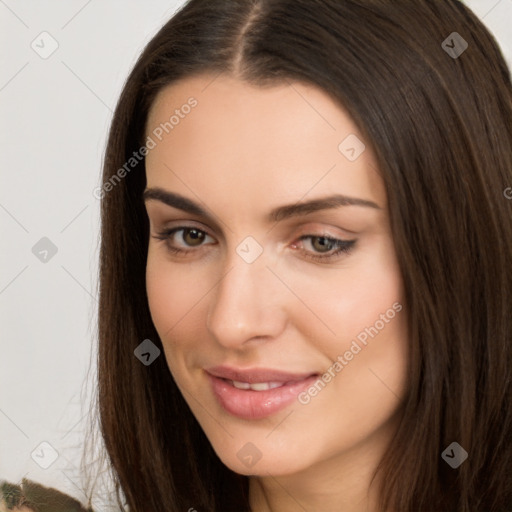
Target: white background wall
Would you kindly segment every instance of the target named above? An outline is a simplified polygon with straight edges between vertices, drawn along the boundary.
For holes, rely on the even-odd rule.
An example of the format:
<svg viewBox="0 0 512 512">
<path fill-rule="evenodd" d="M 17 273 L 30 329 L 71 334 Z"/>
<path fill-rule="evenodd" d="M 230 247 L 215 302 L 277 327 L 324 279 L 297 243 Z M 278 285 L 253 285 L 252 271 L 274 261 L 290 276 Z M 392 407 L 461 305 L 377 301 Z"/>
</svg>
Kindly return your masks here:
<svg viewBox="0 0 512 512">
<path fill-rule="evenodd" d="M 144 45 L 183 2 L 179 0 L 128 1 L 124 0 L 69 0 L 65 2 L 33 0 L 0 0 L 0 132 L 1 136 L 0 227 L 1 231 L 0 280 L 0 478 L 15 481 L 26 477 L 83 498 L 76 486 L 79 447 L 84 424 L 80 421 L 89 405 L 85 387 L 88 368 L 94 374 L 94 347 L 97 298 L 97 275 L 99 204 L 91 192 L 99 183 L 102 156 L 111 115 L 124 80 Z M 467 0 L 469 4 L 496 36 L 508 60 L 512 65 L 512 0 Z M 45 243 L 33 254 L 32 247 L 46 236 L 58 250 L 53 256 L 51 250 L 43 263 Z M 45 60 L 39 54 L 50 50 L 57 43 L 58 49 Z M 57 452 L 58 457 L 47 470 L 41 467 L 51 462 Z M 453 27 L 462 35 L 465 27 Z M 46 30 L 51 36 L 38 36 Z"/>
</svg>

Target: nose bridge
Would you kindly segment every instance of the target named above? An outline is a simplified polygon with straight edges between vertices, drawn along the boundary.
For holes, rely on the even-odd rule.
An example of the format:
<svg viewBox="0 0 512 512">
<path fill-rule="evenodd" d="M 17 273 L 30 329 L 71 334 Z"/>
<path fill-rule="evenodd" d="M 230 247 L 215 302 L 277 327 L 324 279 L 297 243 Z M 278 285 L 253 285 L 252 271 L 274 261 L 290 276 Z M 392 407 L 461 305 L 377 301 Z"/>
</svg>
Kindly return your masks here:
<svg viewBox="0 0 512 512">
<path fill-rule="evenodd" d="M 279 303 L 279 292 L 276 279 L 266 266 L 267 262 L 264 251 L 254 258 L 254 248 L 248 240 L 239 244 L 235 250 L 230 250 L 230 257 L 226 257 L 223 276 L 220 280 L 212 297 L 208 313 L 207 326 L 218 342 L 226 346 L 234 347 L 256 337 L 272 337 L 277 335 L 283 327 L 284 312 Z"/>
</svg>

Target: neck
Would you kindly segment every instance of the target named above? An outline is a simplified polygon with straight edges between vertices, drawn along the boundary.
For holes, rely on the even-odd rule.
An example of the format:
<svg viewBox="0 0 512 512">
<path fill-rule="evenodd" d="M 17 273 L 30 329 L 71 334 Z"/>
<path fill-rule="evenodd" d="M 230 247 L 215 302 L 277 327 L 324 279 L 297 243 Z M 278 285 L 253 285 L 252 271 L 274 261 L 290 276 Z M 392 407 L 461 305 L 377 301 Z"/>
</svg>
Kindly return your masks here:
<svg viewBox="0 0 512 512">
<path fill-rule="evenodd" d="M 354 474 L 348 475 L 338 473 L 336 480 L 321 478 L 314 479 L 298 476 L 274 476 L 250 478 L 250 504 L 252 512 L 289 512 L 321 510 L 323 512 L 379 512 L 376 492 L 369 492 L 365 477 L 363 479 L 361 474 L 354 478 Z"/>
</svg>

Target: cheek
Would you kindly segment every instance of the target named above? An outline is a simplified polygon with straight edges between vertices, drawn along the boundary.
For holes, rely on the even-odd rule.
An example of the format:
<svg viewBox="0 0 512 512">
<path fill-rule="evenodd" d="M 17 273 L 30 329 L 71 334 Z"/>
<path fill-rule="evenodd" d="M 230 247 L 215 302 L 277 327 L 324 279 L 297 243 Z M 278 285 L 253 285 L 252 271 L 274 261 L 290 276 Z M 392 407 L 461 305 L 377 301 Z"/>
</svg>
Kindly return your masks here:
<svg viewBox="0 0 512 512">
<path fill-rule="evenodd" d="M 329 411 L 330 420 L 335 424 L 347 427 L 348 436 L 352 437 L 353 442 L 357 442 L 358 438 L 377 431 L 395 416 L 406 393 L 406 387 L 408 356 L 408 341 L 406 329 L 406 317 L 403 308 L 387 323 L 368 324 L 363 330 L 365 342 L 361 343 L 356 336 L 345 342 L 347 351 L 343 352 L 344 365 L 342 370 L 335 378 L 329 394 L 325 394 L 326 402 L 338 404 Z"/>
<path fill-rule="evenodd" d="M 408 357 L 408 339 L 406 329 L 406 314 L 402 298 L 401 278 L 398 271 L 386 265 L 376 265 L 343 276 L 344 293 L 334 284 L 323 287 L 324 296 L 330 298 L 316 311 L 336 334 L 326 334 L 326 329 L 321 322 L 313 322 L 315 329 L 310 334 L 317 350 L 327 356 L 322 370 L 325 384 L 317 385 L 315 389 L 310 388 L 300 398 L 300 405 L 294 418 L 303 427 L 303 434 L 297 433 L 303 443 L 314 445 L 313 451 L 327 455 L 337 450 L 344 450 L 379 432 L 384 432 L 399 408 L 406 391 L 406 384 Z M 311 441 L 311 433 L 317 429 L 318 417 L 322 422 L 323 436 Z"/>
<path fill-rule="evenodd" d="M 408 358 L 408 342 L 406 314 L 403 302 L 402 283 L 398 268 L 392 265 L 376 266 L 367 270 L 366 275 L 358 281 L 353 301 L 340 305 L 341 310 L 338 318 L 345 320 L 338 323 L 341 334 L 340 341 L 335 357 L 342 356 L 343 367 L 333 387 L 333 392 L 340 397 L 340 408 L 335 415 L 338 421 L 343 422 L 344 410 L 350 410 L 352 418 L 357 418 L 361 429 L 370 432 L 386 422 L 397 410 L 405 393 Z"/>
<path fill-rule="evenodd" d="M 206 295 L 197 280 L 191 285 L 186 273 L 177 271 L 177 266 L 165 261 L 160 261 L 158 257 L 153 257 L 149 253 L 146 271 L 146 287 L 150 312 L 152 320 L 163 346 L 164 355 L 170 371 L 178 382 L 182 382 L 187 373 L 184 364 L 188 352 L 183 350 L 187 346 L 189 350 L 192 346 L 187 340 L 202 339 L 197 329 L 201 323 L 196 319 L 201 303 L 201 296 Z"/>
<path fill-rule="evenodd" d="M 205 299 L 212 286 L 208 278 L 195 271 L 192 276 L 180 265 L 167 261 L 162 256 L 149 252 L 146 270 L 146 287 L 150 312 L 153 323 L 166 349 L 171 346 L 171 340 L 179 338 L 178 334 L 187 326 L 187 336 L 195 336 L 191 330 L 197 330 L 200 326 L 197 317 L 205 303 Z"/>
<path fill-rule="evenodd" d="M 304 316 L 296 315 L 294 320 L 300 323 L 304 332 L 310 331 L 314 338 L 320 342 L 332 359 L 349 348 L 351 341 L 358 338 L 363 342 L 369 338 L 368 329 L 375 334 L 374 326 L 383 334 L 392 330 L 397 316 L 405 317 L 405 313 L 396 311 L 403 309 L 403 291 L 401 274 L 390 242 L 384 239 L 381 243 L 372 245 L 371 250 L 363 251 L 344 268 L 329 270 L 321 280 L 317 277 L 303 278 L 297 281 L 297 295 L 304 298 L 306 303 L 311 306 L 312 311 L 317 314 L 316 318 L 310 314 Z"/>
<path fill-rule="evenodd" d="M 296 316 L 296 322 L 302 322 L 302 331 L 308 330 L 317 350 L 327 355 L 325 371 L 330 370 L 330 375 L 325 375 L 330 391 L 321 393 L 323 397 L 315 398 L 317 406 L 327 407 L 331 400 L 340 405 L 330 411 L 340 423 L 358 418 L 369 423 L 382 421 L 395 409 L 404 393 L 405 378 L 407 374 L 408 343 L 406 315 L 403 298 L 402 278 L 391 244 L 386 242 L 359 258 L 355 264 L 333 272 L 332 279 L 326 279 L 314 286 L 310 283 L 302 290 L 303 295 L 308 290 L 308 298 L 319 318 Z M 339 411 L 352 411 L 349 417 L 342 414 L 338 417 Z M 312 390 L 312 395 L 316 396 L 316 390 Z"/>
<path fill-rule="evenodd" d="M 146 272 L 146 286 L 148 298 L 148 302 L 153 322 L 161 338 L 175 325 L 179 318 L 179 310 L 184 308 L 187 297 L 182 297 L 187 294 L 177 282 L 173 273 L 166 271 L 165 266 L 148 258 L 148 262 Z"/>
</svg>

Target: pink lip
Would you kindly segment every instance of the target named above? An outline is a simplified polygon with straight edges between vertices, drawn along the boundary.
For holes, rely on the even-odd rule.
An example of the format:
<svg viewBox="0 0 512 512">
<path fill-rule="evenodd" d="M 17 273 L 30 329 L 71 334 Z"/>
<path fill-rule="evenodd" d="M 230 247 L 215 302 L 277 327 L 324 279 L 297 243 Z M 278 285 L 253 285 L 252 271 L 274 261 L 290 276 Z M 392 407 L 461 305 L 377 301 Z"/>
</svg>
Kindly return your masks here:
<svg viewBox="0 0 512 512">
<path fill-rule="evenodd" d="M 315 373 L 290 373 L 269 369 L 254 369 L 250 370 L 236 369 L 222 366 L 205 369 L 214 394 L 222 407 L 231 414 L 240 418 L 251 420 L 261 419 L 282 410 L 296 400 L 298 394 L 308 388 L 319 376 Z M 232 380 L 249 383 L 275 382 L 284 383 L 281 387 L 262 391 L 242 390 L 234 387 L 231 382 Z"/>
<path fill-rule="evenodd" d="M 312 372 L 304 373 L 289 373 L 277 370 L 261 368 L 262 369 L 241 369 L 231 368 L 227 366 L 214 366 L 216 367 L 207 368 L 206 372 L 215 377 L 242 382 L 252 383 L 271 382 L 281 382 L 285 383 L 289 382 L 302 380 L 316 373 Z"/>
</svg>

